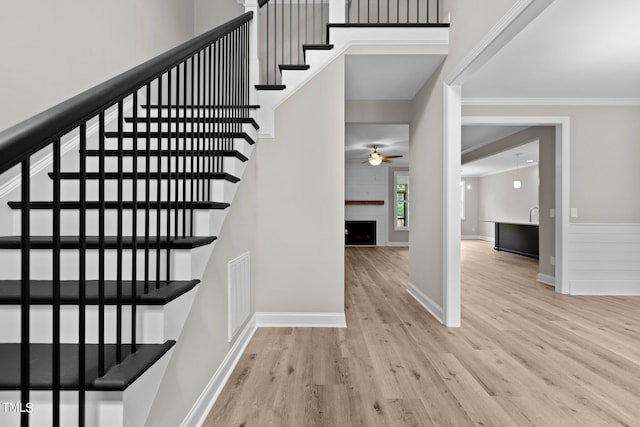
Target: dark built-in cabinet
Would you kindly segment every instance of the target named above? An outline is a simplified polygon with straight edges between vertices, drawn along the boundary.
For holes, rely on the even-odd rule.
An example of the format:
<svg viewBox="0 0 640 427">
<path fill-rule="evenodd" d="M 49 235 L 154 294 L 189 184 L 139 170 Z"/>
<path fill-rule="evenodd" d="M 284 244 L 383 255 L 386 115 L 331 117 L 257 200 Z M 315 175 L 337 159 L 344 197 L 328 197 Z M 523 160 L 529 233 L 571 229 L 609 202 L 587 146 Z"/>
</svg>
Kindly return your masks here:
<svg viewBox="0 0 640 427">
<path fill-rule="evenodd" d="M 525 256 L 532 258 L 539 259 L 539 226 L 536 224 L 523 224 L 515 223 L 495 222 L 495 242 L 494 249 L 500 251 L 504 251 Z"/>
</svg>

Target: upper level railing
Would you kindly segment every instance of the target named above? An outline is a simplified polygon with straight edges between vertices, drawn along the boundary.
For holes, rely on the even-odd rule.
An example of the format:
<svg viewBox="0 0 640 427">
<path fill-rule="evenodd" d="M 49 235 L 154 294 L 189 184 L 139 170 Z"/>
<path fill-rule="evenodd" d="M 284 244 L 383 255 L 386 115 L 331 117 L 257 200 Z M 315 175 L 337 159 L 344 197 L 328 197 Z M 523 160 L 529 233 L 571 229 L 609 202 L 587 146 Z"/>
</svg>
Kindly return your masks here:
<svg viewBox="0 0 640 427">
<path fill-rule="evenodd" d="M 18 285 L 21 316 L 20 371 L 19 380 L 21 407 L 26 408 L 35 385 L 29 361 L 34 358 L 30 327 L 32 305 L 39 303 L 32 299 L 32 286 L 37 279 L 50 283 L 52 354 L 48 384 L 38 384 L 36 388 L 52 390 L 53 426 L 60 426 L 60 391 L 78 389 L 78 418 L 81 426 L 85 421 L 85 392 L 113 366 L 122 362 L 139 349 L 137 340 L 136 309 L 142 294 L 166 286 L 173 278 L 171 258 L 172 250 L 194 244 L 194 205 L 211 202 L 211 180 L 222 176 L 222 154 L 233 149 L 233 140 L 249 116 L 249 69 L 250 23 L 254 13 L 248 12 L 147 62 L 0 133 L 0 173 L 20 174 L 20 234 L 10 241 L 20 253 Z M 33 237 L 32 214 L 44 204 L 33 200 L 31 170 L 34 157 L 51 156 L 51 188 L 37 190 L 51 194 L 52 227 L 47 236 Z M 65 306 L 75 305 L 78 309 L 76 372 L 63 372 L 61 366 L 68 355 L 61 341 L 61 283 L 70 277 L 69 286 L 75 289 L 75 302 L 64 301 Z M 87 309 L 88 303 L 98 307 L 97 344 L 88 352 Z M 34 255 L 35 249 L 47 249 L 52 255 L 52 276 L 42 279 Z M 62 145 L 76 140 L 80 153 L 68 172 L 61 170 Z M 64 236 L 62 214 L 72 209 L 77 213 L 77 227 L 73 235 Z M 115 306 L 115 322 L 111 325 L 105 311 L 106 304 Z M 97 378 L 88 378 L 93 356 L 97 358 Z M 115 212 L 115 226 L 106 223 L 105 213 L 108 209 Z M 115 330 L 114 343 L 106 343 L 105 329 Z M 21 413 L 21 425 L 28 426 L 29 412 Z M 66 383 L 65 374 L 76 378 L 75 384 Z M 63 260 L 63 250 L 77 250 Z M 69 181 L 75 184 L 62 190 L 61 183 Z M 130 313 L 129 325 L 123 311 Z M 97 211 L 97 221 L 89 210 Z M 89 221 L 96 228 L 88 230 Z M 95 295 L 86 290 L 96 288 Z"/>
<path fill-rule="evenodd" d="M 305 53 L 307 49 L 319 48 L 330 43 L 327 24 L 356 27 L 361 26 L 432 26 L 440 24 L 440 0 L 258 0 L 259 11 L 258 24 L 261 43 L 259 47 L 259 55 L 261 68 L 260 82 L 265 85 L 278 85 L 280 81 L 280 70 L 285 69 L 305 69 Z"/>
</svg>

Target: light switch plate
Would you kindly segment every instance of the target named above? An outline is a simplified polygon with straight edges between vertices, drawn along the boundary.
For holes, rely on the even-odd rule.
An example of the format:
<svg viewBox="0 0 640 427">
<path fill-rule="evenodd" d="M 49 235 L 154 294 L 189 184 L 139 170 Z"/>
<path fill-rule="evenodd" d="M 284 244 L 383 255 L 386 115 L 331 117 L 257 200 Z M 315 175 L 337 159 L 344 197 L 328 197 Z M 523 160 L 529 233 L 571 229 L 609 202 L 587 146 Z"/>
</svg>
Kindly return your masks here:
<svg viewBox="0 0 640 427">
<path fill-rule="evenodd" d="M 551 218 L 555 217 L 555 208 L 550 208 L 550 217 L 553 217 Z"/>
<path fill-rule="evenodd" d="M 551 265 L 555 265 L 555 256 L 550 256 L 550 263 Z"/>
<path fill-rule="evenodd" d="M 571 217 L 575 218 L 578 217 L 578 213 L 577 208 L 571 208 Z"/>
</svg>

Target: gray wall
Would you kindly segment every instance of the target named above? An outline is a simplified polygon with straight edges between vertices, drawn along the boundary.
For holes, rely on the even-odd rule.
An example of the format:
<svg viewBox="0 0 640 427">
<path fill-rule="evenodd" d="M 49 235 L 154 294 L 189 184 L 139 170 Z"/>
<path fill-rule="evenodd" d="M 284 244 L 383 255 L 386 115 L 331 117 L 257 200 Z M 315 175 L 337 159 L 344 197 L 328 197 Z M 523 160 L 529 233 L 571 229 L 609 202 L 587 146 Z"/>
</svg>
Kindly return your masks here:
<svg viewBox="0 0 640 427">
<path fill-rule="evenodd" d="M 203 33 L 220 25 L 244 13 L 244 6 L 236 0 L 193 0 L 194 20 L 194 34 L 197 35 Z"/>
<path fill-rule="evenodd" d="M 396 124 L 403 124 L 411 122 L 411 102 L 400 100 L 347 100 L 345 103 L 345 121 L 348 123 L 373 123 Z"/>
<path fill-rule="evenodd" d="M 578 216 L 570 219 L 572 223 L 640 223 L 640 191 L 637 191 L 637 184 L 640 180 L 640 168 L 636 165 L 640 155 L 640 107 L 518 106 L 507 107 L 489 106 L 467 106 L 463 108 L 463 116 L 477 115 L 482 116 L 551 116 L 570 117 L 570 206 L 577 209 Z"/>
<path fill-rule="evenodd" d="M 102 1 L 70 0 L 59 2 L 37 0 L 25 2 L 15 1 L 4 7 L 0 17 L 0 52 L 3 64 L 0 71 L 0 130 L 7 128 L 139 64 L 144 61 L 185 41 L 193 35 L 193 0 L 138 0 L 134 2 L 123 0 Z"/>
<path fill-rule="evenodd" d="M 443 307 L 443 224 L 444 185 L 443 176 L 443 80 L 447 75 L 509 9 L 516 0 L 499 0 L 488 2 L 480 2 L 472 0 L 461 0 L 443 3 L 442 15 L 451 14 L 451 21 L 455 23 L 450 29 L 449 54 L 442 65 L 418 93 L 412 103 L 412 117 L 410 137 L 410 166 L 413 191 L 412 198 L 412 208 L 413 220 L 410 233 L 410 264 L 409 281 L 436 305 Z"/>
</svg>

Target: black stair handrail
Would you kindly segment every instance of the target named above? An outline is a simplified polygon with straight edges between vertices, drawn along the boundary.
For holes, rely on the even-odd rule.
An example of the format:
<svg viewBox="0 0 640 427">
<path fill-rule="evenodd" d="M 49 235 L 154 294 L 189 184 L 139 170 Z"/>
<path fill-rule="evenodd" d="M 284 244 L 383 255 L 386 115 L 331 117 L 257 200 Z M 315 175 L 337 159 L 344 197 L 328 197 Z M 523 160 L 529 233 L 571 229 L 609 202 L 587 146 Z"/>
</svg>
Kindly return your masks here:
<svg viewBox="0 0 640 427">
<path fill-rule="evenodd" d="M 5 130 L 0 133 L 0 175 L 48 145 L 54 140 L 66 134 L 85 122 L 168 71 L 206 46 L 218 40 L 252 19 L 254 12 L 247 12 L 216 28 L 178 46 L 113 78 Z"/>
</svg>

